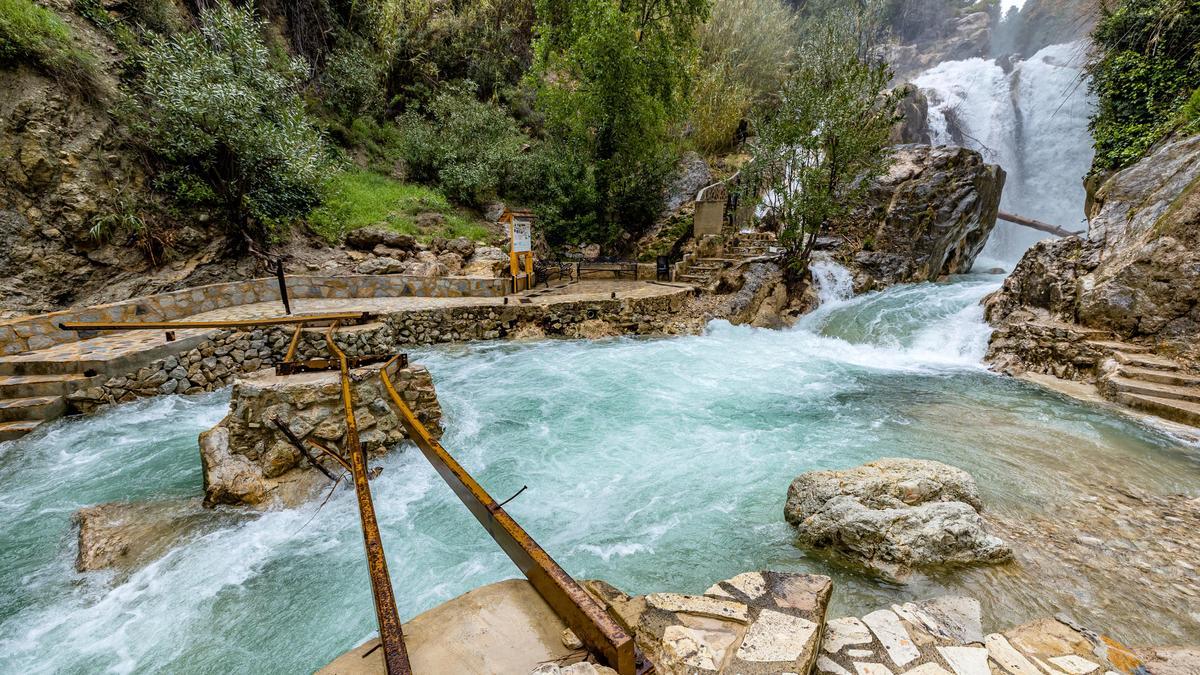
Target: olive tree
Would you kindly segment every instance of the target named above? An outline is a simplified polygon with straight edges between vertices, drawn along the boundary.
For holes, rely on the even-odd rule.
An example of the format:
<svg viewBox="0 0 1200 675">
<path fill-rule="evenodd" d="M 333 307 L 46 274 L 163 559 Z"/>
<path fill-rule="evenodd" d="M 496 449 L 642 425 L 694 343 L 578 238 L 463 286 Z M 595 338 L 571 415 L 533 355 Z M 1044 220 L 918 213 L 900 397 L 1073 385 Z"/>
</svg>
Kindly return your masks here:
<svg viewBox="0 0 1200 675">
<path fill-rule="evenodd" d="M 759 114 L 754 125 L 755 136 L 750 143 L 751 160 L 743 171 L 742 185 L 749 198 L 759 198 L 781 227 L 779 240 L 785 250 L 789 273 L 797 277 L 806 271 L 816 240 L 863 203 L 872 180 L 887 170 L 889 129 L 895 120 L 896 94 L 885 92 L 892 73 L 877 51 L 877 24 L 872 15 L 865 10 L 836 10 L 809 24 L 798 51 L 796 65 L 785 82 L 775 105 Z"/>
</svg>

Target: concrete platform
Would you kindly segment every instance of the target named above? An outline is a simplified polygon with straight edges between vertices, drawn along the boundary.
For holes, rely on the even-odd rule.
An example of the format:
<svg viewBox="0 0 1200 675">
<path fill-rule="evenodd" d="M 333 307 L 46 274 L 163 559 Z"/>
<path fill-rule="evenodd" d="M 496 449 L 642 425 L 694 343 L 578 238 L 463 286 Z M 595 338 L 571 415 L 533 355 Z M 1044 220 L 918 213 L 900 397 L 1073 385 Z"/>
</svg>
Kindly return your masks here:
<svg viewBox="0 0 1200 675">
<path fill-rule="evenodd" d="M 559 636 L 566 627 L 525 579 L 512 579 L 491 584 L 471 591 L 422 613 L 404 624 L 403 629 L 413 673 L 452 673 L 456 675 L 524 675 L 546 662 L 569 663 L 583 659 L 585 652 L 566 649 Z M 344 654 L 317 672 L 321 675 L 381 675 L 385 673 L 381 650 L 370 651 L 378 645 L 378 639 L 373 639 Z"/>
</svg>

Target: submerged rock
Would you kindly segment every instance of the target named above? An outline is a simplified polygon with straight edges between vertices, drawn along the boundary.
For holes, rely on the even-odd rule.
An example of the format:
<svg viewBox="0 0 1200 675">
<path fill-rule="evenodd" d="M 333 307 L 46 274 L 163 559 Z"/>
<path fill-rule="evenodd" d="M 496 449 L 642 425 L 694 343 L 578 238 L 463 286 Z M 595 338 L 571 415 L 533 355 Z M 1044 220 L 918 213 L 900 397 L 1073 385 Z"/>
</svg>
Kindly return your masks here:
<svg viewBox="0 0 1200 675">
<path fill-rule="evenodd" d="M 983 508 L 974 479 L 964 471 L 935 461 L 906 459 L 885 459 L 842 471 L 815 471 L 802 474 L 790 484 L 784 518 L 796 527 L 801 545 L 836 550 L 892 577 L 903 578 L 914 568 L 947 564 L 990 563 L 1007 561 L 1013 556 L 1007 544 L 989 533 L 986 522 L 978 512 Z"/>
<path fill-rule="evenodd" d="M 111 569 L 129 571 L 154 559 L 169 550 L 197 526 L 213 518 L 212 513 L 203 509 L 199 499 L 176 499 L 139 502 L 111 502 L 83 508 L 75 512 L 72 519 L 78 526 L 78 549 L 75 567 L 81 572 Z M 222 517 L 239 517 L 227 513 Z"/>
<path fill-rule="evenodd" d="M 277 377 L 273 370 L 261 370 L 238 379 L 233 386 L 229 414 L 213 428 L 199 435 L 206 504 L 262 504 L 272 493 L 286 503 L 300 501 L 323 477 L 307 462 L 272 421 L 279 418 L 299 439 L 313 438 L 331 447 L 344 449 L 347 430 L 337 371 L 316 372 Z M 351 370 L 352 398 L 356 405 L 355 414 L 361 445 L 370 454 L 381 454 L 407 437 L 380 378 L 383 363 Z M 440 435 L 440 409 L 428 371 L 420 366 L 392 364 L 389 374 L 396 389 L 433 433 Z M 338 473 L 337 464 L 326 462 L 334 473 Z"/>
</svg>

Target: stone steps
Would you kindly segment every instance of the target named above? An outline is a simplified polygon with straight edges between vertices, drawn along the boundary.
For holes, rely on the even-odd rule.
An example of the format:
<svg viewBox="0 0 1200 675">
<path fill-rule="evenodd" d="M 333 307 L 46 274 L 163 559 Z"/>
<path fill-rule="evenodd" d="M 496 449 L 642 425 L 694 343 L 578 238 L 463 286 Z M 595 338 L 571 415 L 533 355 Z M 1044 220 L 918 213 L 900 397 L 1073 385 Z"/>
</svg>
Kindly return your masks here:
<svg viewBox="0 0 1200 675">
<path fill-rule="evenodd" d="M 1181 366 L 1176 361 L 1146 353 L 1132 353 L 1121 351 L 1113 351 L 1113 357 L 1119 364 L 1143 368 L 1173 371 L 1181 370 Z"/>
<path fill-rule="evenodd" d="M 1200 388 L 1173 385 L 1134 379 L 1118 376 L 1105 378 L 1106 385 L 1118 392 L 1147 396 L 1165 399 L 1174 399 L 1196 403 L 1200 403 Z"/>
<path fill-rule="evenodd" d="M 13 398 L 0 400 L 0 421 L 38 421 L 52 419 L 59 416 L 65 412 L 66 406 L 65 396 L 38 396 L 36 397 Z"/>
<path fill-rule="evenodd" d="M 1191 375 L 1176 371 L 1141 368 L 1134 366 L 1121 366 L 1118 371 L 1120 375 L 1131 379 L 1177 386 L 1183 386 L 1200 387 L 1200 376 Z"/>
<path fill-rule="evenodd" d="M 1120 351 L 1129 354 L 1142 354 L 1152 352 L 1151 348 L 1143 345 L 1138 345 L 1121 342 L 1105 340 L 1086 340 L 1090 344 L 1099 347 L 1107 351 L 1112 352 Z"/>
<path fill-rule="evenodd" d="M 41 424 L 41 420 L 20 420 L 18 421 L 12 421 L 0 422 L 0 442 L 4 441 L 15 440 L 33 431 Z"/>
<path fill-rule="evenodd" d="M 59 395 L 64 396 L 78 389 L 88 385 L 98 378 L 76 373 L 66 374 L 32 375 L 0 375 L 0 400 L 8 398 L 20 398 L 51 395 Z"/>
<path fill-rule="evenodd" d="M 176 340 L 167 342 L 162 331 L 134 331 L 62 344 L 41 350 L 0 356 L 0 375 L 18 376 L 81 374 L 89 377 L 104 373 L 115 374 L 133 371 L 161 358 L 191 349 L 206 340 L 212 331 L 197 329 L 176 331 Z"/>
<path fill-rule="evenodd" d="M 1115 397 L 1117 401 L 1130 407 L 1177 423 L 1200 427 L 1200 404 L 1185 401 L 1177 399 L 1164 398 L 1131 393 L 1119 392 Z"/>
</svg>

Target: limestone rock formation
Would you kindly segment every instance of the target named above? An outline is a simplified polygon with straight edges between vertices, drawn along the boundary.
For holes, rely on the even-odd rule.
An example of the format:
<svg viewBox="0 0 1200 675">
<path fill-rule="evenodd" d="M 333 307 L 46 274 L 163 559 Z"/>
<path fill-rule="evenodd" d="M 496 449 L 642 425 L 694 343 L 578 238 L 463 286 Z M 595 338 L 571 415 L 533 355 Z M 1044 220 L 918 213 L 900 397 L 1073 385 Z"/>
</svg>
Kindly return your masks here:
<svg viewBox="0 0 1200 675">
<path fill-rule="evenodd" d="M 75 512 L 72 519 L 78 526 L 78 549 L 75 567 L 81 572 L 109 569 L 129 571 L 156 558 L 168 550 L 197 526 L 213 520 L 213 514 L 202 508 L 199 499 L 177 499 L 139 502 L 111 502 L 83 508 Z M 222 522 L 241 517 L 239 514 L 226 512 L 214 517 Z"/>
<path fill-rule="evenodd" d="M 1104 180 L 1089 198 L 1089 230 L 1086 238 L 1075 237 L 1039 243 L 1028 251 L 1000 290 L 985 301 L 987 319 L 998 328 L 990 344 L 989 359 L 1004 370 L 1028 370 L 1079 379 L 1095 378 L 1097 361 L 1082 341 L 1091 334 L 1106 333 L 1123 340 L 1147 345 L 1194 365 L 1200 358 L 1200 135 L 1165 142 L 1144 159 Z M 1049 321 L 1083 328 L 1055 342 L 1042 328 Z"/>
<path fill-rule="evenodd" d="M 860 274 L 859 288 L 878 288 L 898 283 L 934 280 L 944 275 L 968 272 L 994 227 L 1005 176 L 1001 167 L 985 163 L 978 152 L 953 146 L 901 145 L 894 148 L 890 170 L 872 185 L 868 205 L 854 214 L 847 225 L 848 241 L 841 245 L 836 255 Z"/>
<path fill-rule="evenodd" d="M 897 104 L 896 113 L 899 119 L 893 126 L 889 135 L 889 142 L 895 145 L 908 144 L 931 144 L 931 139 L 928 128 L 928 101 L 922 90 L 910 83 L 906 83 L 897 88 L 904 94 Z"/>
<path fill-rule="evenodd" d="M 992 535 L 980 513 L 982 505 L 974 479 L 964 471 L 935 461 L 906 459 L 883 459 L 850 469 L 837 471 L 813 471 L 800 475 L 790 484 L 784 518 L 797 528 L 799 542 L 805 546 L 833 549 L 900 580 L 915 568 L 947 564 L 992 563 L 1010 560 L 1012 552 L 1004 542 Z"/>
<path fill-rule="evenodd" d="M 261 370 L 235 380 L 228 415 L 214 427 L 200 435 L 200 451 L 204 476 L 205 504 L 260 504 L 275 496 L 286 503 L 301 500 L 320 477 L 272 421 L 279 418 L 299 439 L 311 438 L 343 450 L 347 431 L 338 374 L 334 371 L 278 376 L 271 370 Z M 362 447 L 370 454 L 381 454 L 407 437 L 379 375 L 382 363 L 351 371 L 356 422 Z M 432 433 L 440 434 L 440 409 L 428 371 L 419 366 L 400 367 L 394 363 L 389 374 L 396 389 Z"/>
<path fill-rule="evenodd" d="M 816 660 L 824 620 L 833 582 L 826 576 L 761 571 L 744 573 L 716 584 L 700 596 L 664 592 L 631 597 L 602 581 L 587 581 L 582 583 L 633 636 L 637 644 L 655 666 L 655 672 L 665 675 L 702 675 L 716 673 L 741 673 L 747 675 L 789 672 L 807 674 Z"/>
<path fill-rule="evenodd" d="M 402 234 L 388 228 L 379 226 L 372 226 L 353 230 L 346 234 L 345 241 L 346 246 L 359 250 L 370 251 L 380 244 L 393 248 L 408 251 L 413 250 L 416 246 L 416 239 L 410 235 Z"/>
</svg>

